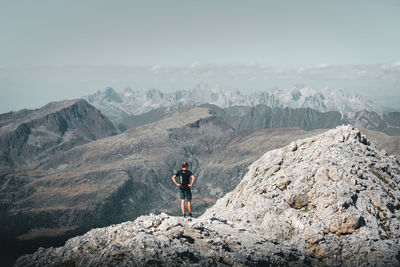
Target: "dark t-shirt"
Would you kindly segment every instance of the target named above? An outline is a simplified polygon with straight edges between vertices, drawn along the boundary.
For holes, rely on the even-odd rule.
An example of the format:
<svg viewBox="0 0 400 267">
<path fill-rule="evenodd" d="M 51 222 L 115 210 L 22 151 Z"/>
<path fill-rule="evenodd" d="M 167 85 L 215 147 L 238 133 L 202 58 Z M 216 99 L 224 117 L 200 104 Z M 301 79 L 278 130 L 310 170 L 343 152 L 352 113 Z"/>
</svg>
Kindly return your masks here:
<svg viewBox="0 0 400 267">
<path fill-rule="evenodd" d="M 180 185 L 181 183 L 180 189 L 183 190 L 190 190 L 190 187 L 189 189 L 188 184 L 190 184 L 190 177 L 194 174 L 189 170 L 180 170 L 175 174 L 177 178 L 177 181 Z"/>
</svg>

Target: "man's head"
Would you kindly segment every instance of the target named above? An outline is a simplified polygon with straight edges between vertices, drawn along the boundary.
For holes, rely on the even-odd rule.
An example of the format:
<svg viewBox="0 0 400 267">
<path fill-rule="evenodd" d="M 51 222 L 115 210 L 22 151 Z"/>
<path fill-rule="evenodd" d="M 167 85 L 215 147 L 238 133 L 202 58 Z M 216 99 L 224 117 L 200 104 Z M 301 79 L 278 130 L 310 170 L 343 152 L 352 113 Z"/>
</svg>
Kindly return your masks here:
<svg viewBox="0 0 400 267">
<path fill-rule="evenodd" d="M 183 163 L 182 161 L 182 167 L 183 169 L 187 169 L 189 166 L 188 162 L 184 161 Z"/>
</svg>

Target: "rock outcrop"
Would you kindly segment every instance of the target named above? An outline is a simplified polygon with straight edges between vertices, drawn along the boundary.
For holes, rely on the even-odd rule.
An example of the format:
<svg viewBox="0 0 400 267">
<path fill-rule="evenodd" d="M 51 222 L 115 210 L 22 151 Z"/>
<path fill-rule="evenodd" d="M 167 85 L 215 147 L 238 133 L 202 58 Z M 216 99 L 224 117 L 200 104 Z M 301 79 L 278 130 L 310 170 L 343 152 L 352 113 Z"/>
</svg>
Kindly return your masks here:
<svg viewBox="0 0 400 267">
<path fill-rule="evenodd" d="M 181 217 L 171 217 L 164 213 L 159 215 L 141 216 L 134 221 L 92 230 L 84 235 L 67 240 L 65 246 L 58 248 L 40 249 L 32 255 L 24 256 L 18 259 L 15 266 L 150 266 L 258 266 L 266 266 L 270 265 L 279 266 L 291 265 L 302 266 L 307 266 L 318 262 L 296 250 L 280 244 L 275 240 L 214 218 L 208 220 L 192 219 L 185 219 Z"/>
<path fill-rule="evenodd" d="M 93 229 L 86 234 L 69 240 L 64 247 L 44 249 L 18 259 L 17 266 L 58 265 L 92 266 L 103 265 L 206 265 L 312 265 L 355 266 L 378 265 L 388 266 L 399 265 L 400 237 L 400 164 L 395 159 L 379 151 L 356 129 L 350 126 L 344 126 L 313 137 L 296 141 L 283 148 L 270 151 L 250 166 L 248 172 L 236 188 L 219 200 L 199 218 L 187 219 L 160 214 L 140 217 L 134 221 L 99 229 Z"/>
<path fill-rule="evenodd" d="M 227 194 L 203 215 L 203 219 L 215 217 L 228 220 L 230 223 L 249 227 L 260 233 L 276 239 L 286 245 L 294 247 L 308 255 L 317 258 L 330 265 L 339 265 L 343 264 L 355 266 L 368 264 L 375 265 L 398 265 L 400 261 L 400 165 L 396 159 L 379 151 L 356 129 L 350 126 L 343 126 L 311 138 L 296 141 L 284 148 L 270 151 L 249 167 L 249 171 L 233 192 Z"/>
</svg>

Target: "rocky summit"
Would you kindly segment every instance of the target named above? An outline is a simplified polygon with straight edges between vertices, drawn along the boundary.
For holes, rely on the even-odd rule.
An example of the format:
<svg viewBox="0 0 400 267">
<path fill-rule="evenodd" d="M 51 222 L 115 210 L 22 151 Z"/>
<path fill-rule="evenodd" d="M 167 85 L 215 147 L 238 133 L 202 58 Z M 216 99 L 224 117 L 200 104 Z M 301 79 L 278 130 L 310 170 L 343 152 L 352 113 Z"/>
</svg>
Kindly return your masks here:
<svg viewBox="0 0 400 267">
<path fill-rule="evenodd" d="M 317 258 L 330 265 L 400 265 L 400 164 L 395 158 L 377 150 L 359 131 L 350 126 L 342 126 L 314 137 L 293 142 L 288 146 L 268 152 L 249 167 L 249 171 L 234 191 L 227 194 L 203 215 L 203 218 L 217 217 L 225 219 L 234 224 L 249 227 L 266 236 L 277 239 L 284 244 L 297 249 L 312 257 Z"/>
<path fill-rule="evenodd" d="M 68 240 L 64 246 L 59 248 L 40 249 L 33 254 L 21 257 L 16 261 L 16 266 L 96 266 L 117 265 L 121 266 L 166 265 L 217 266 L 246 265 L 254 266 L 277 265 L 312 265 L 355 266 L 378 265 L 391 266 L 400 264 L 400 189 L 400 164 L 396 159 L 379 150 L 356 129 L 350 126 L 342 126 L 313 137 L 296 141 L 283 148 L 270 151 L 250 166 L 249 170 L 237 187 L 220 199 L 199 218 L 187 219 L 166 214 L 142 216 L 133 221 L 92 230 L 85 234 Z"/>
</svg>

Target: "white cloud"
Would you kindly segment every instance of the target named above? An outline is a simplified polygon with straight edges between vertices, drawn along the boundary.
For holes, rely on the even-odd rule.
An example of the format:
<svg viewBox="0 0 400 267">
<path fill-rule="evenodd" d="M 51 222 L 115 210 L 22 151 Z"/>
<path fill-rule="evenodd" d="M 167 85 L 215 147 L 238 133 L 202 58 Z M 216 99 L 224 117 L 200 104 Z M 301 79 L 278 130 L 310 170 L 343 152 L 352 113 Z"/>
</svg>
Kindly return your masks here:
<svg viewBox="0 0 400 267">
<path fill-rule="evenodd" d="M 200 66 L 201 63 L 197 61 L 193 62 L 193 63 L 189 65 L 189 69 L 193 69 L 199 66 Z"/>
<path fill-rule="evenodd" d="M 160 69 L 162 67 L 159 65 L 156 65 L 152 66 L 150 70 L 152 71 L 156 71 Z"/>
<path fill-rule="evenodd" d="M 318 68 L 325 68 L 329 66 L 328 64 L 321 64 L 316 67 Z"/>
<path fill-rule="evenodd" d="M 392 65 L 397 67 L 400 66 L 400 61 L 395 61 L 397 62 L 392 63 Z"/>
</svg>

